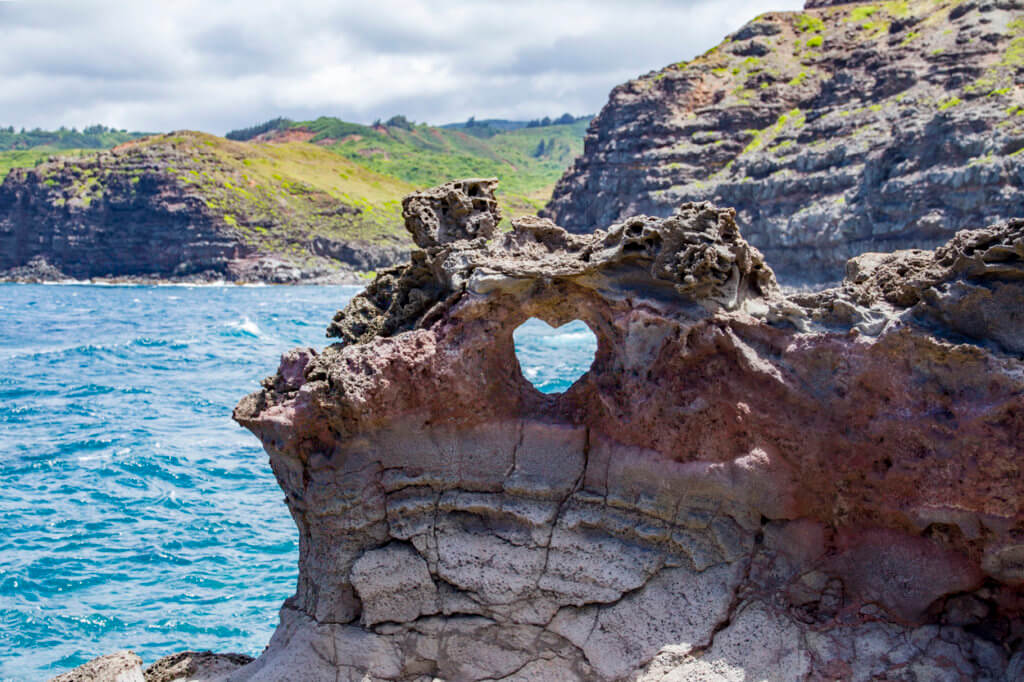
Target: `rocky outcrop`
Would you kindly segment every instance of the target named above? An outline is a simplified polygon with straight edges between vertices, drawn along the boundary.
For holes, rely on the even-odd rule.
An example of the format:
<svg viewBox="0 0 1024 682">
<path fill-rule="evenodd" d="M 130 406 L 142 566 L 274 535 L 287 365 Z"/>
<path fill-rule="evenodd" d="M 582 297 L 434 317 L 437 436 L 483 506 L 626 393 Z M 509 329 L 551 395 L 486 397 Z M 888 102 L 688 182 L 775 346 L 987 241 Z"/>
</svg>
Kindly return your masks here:
<svg viewBox="0 0 1024 682">
<path fill-rule="evenodd" d="M 246 162 L 267 162 L 244 145 L 201 134 L 185 132 L 138 141 L 84 158 L 56 158 L 32 168 L 12 170 L 0 185 L 0 279 L 27 281 L 58 279 L 131 278 L 195 281 L 218 280 L 284 283 L 322 279 L 353 279 L 356 272 L 386 267 L 405 260 L 412 244 L 406 239 L 360 237 L 379 228 L 356 207 L 276 174 L 271 181 L 282 185 L 259 184 Z"/>
<path fill-rule="evenodd" d="M 640 213 L 668 216 L 683 202 L 708 200 L 735 208 L 746 237 L 765 254 L 784 284 L 840 280 L 846 260 L 865 252 L 936 247 L 961 231 L 1024 214 L 1024 6 L 1017 0 L 973 2 L 914 0 L 871 4 L 810 2 L 806 12 L 762 14 L 709 52 L 688 63 L 675 64 L 615 88 L 606 106 L 588 129 L 584 153 L 562 177 L 544 214 L 573 232 L 587 232 Z"/>
<path fill-rule="evenodd" d="M 208 272 L 223 275 L 232 261 L 253 253 L 207 208 L 201 196 L 186 191 L 160 164 L 147 158 L 106 152 L 93 159 L 57 161 L 30 169 L 13 169 L 0 187 L 0 270 L 18 267 L 40 258 L 70 277 L 81 279 L 104 276 L 140 275 L 183 276 Z M 99 185 L 92 181 L 98 171 L 104 172 L 103 193 L 96 194 Z M 116 163 L 120 167 L 115 171 L 107 170 Z"/>
<path fill-rule="evenodd" d="M 236 407 L 235 419 L 260 437 L 299 531 L 299 579 L 268 649 L 231 680 L 471 680 L 1016 679 L 1024 669 L 1024 485 L 1019 454 L 1024 437 L 1024 221 L 1011 221 L 959 236 L 939 250 L 861 257 L 840 288 L 784 297 L 760 253 L 740 236 L 734 212 L 705 203 L 685 203 L 667 218 L 634 217 L 590 235 L 572 235 L 545 219 L 516 219 L 511 232 L 489 242 L 471 227 L 497 221 L 488 201 L 460 213 L 404 266 L 385 272 L 330 323 L 333 347 L 288 351 L 277 374 Z M 511 332 L 531 316 L 557 326 L 579 318 L 595 332 L 599 345 L 591 370 L 562 394 L 541 395 L 520 373 Z M 460 204 L 459 186 L 448 186 L 408 201 L 411 232 L 423 227 L 416 219 Z"/>
<path fill-rule="evenodd" d="M 812 9 L 821 9 L 821 8 L 847 4 L 855 4 L 858 0 L 805 0 L 804 7 L 809 10 Z"/>
<path fill-rule="evenodd" d="M 164 657 L 145 670 L 145 682 L 211 682 L 228 677 L 237 670 L 253 660 L 250 656 L 235 654 L 215 654 L 208 651 L 202 652 L 188 651 Z"/>
<path fill-rule="evenodd" d="M 119 651 L 110 654 L 98 657 L 67 673 L 52 678 L 51 682 L 145 682 L 142 666 L 142 659 L 130 651 Z"/>
<path fill-rule="evenodd" d="M 501 219 L 501 213 L 494 193 L 498 183 L 496 178 L 486 179 L 472 179 L 450 182 L 436 188 L 412 194 L 403 200 L 403 215 L 406 225 L 416 244 L 423 249 L 458 240 L 479 238 L 488 239 L 492 237 Z"/>
<path fill-rule="evenodd" d="M 132 651 L 121 651 L 99 657 L 68 672 L 53 678 L 49 682 L 215 682 L 226 678 L 253 660 L 250 656 L 236 654 L 216 654 L 209 651 L 201 652 L 192 651 L 182 652 L 161 658 L 144 671 L 142 659 Z"/>
</svg>

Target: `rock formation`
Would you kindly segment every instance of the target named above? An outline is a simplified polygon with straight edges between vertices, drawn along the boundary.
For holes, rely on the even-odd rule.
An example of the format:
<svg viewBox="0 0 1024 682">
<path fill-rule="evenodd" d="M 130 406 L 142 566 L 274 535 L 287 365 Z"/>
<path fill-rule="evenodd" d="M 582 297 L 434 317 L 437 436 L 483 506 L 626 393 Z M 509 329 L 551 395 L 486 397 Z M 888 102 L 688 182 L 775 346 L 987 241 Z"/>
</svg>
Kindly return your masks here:
<svg viewBox="0 0 1024 682">
<path fill-rule="evenodd" d="M 142 658 L 130 651 L 121 651 L 98 657 L 68 672 L 53 678 L 50 682 L 211 682 L 224 679 L 254 659 L 248 656 L 236 654 L 215 654 L 211 652 L 181 652 L 160 659 L 144 671 Z"/>
<path fill-rule="evenodd" d="M 707 200 L 736 209 L 746 237 L 763 252 L 784 283 L 840 280 L 846 260 L 863 252 L 936 247 L 961 230 L 1024 215 L 1024 5 L 1018 0 L 897 0 L 873 4 L 811 0 L 805 13 L 778 12 L 761 15 L 707 53 L 687 63 L 674 64 L 617 87 L 587 133 L 584 153 L 562 177 L 544 214 L 572 232 L 586 232 L 641 213 L 668 217 L 681 203 Z"/>
<path fill-rule="evenodd" d="M 230 680 L 692 680 L 809 679 L 1006 680 L 1024 675 L 1024 483 L 1020 460 L 1024 426 L 1024 220 L 963 233 L 938 250 L 864 256 L 852 262 L 841 287 L 786 298 L 759 251 L 742 239 L 732 209 L 686 203 L 667 218 L 633 217 L 590 235 L 572 235 L 544 218 L 516 219 L 512 231 L 488 242 L 486 225 L 497 224 L 488 184 L 450 184 L 406 201 L 407 224 L 423 246 L 406 265 L 387 271 L 336 316 L 328 331 L 340 344 L 285 353 L 278 372 L 237 406 L 234 418 L 261 438 L 299 531 L 299 579 L 267 650 Z M 590 371 L 563 394 L 541 395 L 522 375 L 513 349 L 512 331 L 531 316 L 557 326 L 580 318 L 599 338 Z M 482 195 L 466 206 L 468 186 Z"/>
<path fill-rule="evenodd" d="M 411 243 L 404 239 L 365 239 L 370 221 L 358 208 L 284 178 L 259 185 L 249 176 L 252 148 L 200 134 L 184 132 L 135 142 L 85 158 L 57 158 L 29 169 L 13 169 L 0 186 L 0 278 L 25 281 L 127 277 L 190 280 L 260 281 L 282 283 L 335 277 L 386 267 L 406 259 Z M 290 190 L 282 195 L 275 182 Z"/>
<path fill-rule="evenodd" d="M 141 658 L 129 651 L 120 651 L 101 656 L 69 672 L 53 678 L 50 682 L 145 682 Z"/>
</svg>

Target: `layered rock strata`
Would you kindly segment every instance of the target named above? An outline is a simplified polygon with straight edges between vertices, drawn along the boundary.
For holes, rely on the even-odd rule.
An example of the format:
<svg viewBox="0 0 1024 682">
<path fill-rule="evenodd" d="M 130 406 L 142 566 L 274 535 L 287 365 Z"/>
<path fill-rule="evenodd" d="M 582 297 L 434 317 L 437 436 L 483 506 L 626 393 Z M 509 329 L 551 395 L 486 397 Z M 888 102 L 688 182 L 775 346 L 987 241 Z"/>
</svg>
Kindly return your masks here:
<svg viewBox="0 0 1024 682">
<path fill-rule="evenodd" d="M 316 280 L 355 279 L 355 272 L 387 267 L 407 259 L 410 241 L 388 235 L 359 207 L 280 175 L 262 185 L 249 175 L 252 150 L 239 144 L 188 131 L 141 140 L 83 158 L 54 158 L 35 167 L 13 169 L 0 185 L 0 280 L 43 281 L 64 279 L 125 278 L 194 281 L 220 280 L 283 283 Z M 263 164 L 277 161 L 256 157 Z"/>
<path fill-rule="evenodd" d="M 707 200 L 736 208 L 745 236 L 764 253 L 784 284 L 841 280 L 845 260 L 865 252 L 937 247 L 958 231 L 1024 215 L 1024 5 L 1018 0 L 973 2 L 919 0 L 873 3 L 810 1 L 805 12 L 775 12 L 761 15 L 702 56 L 664 68 L 617 87 L 587 133 L 584 153 L 562 177 L 544 214 L 573 232 L 587 232 L 640 213 L 668 216 L 683 202 Z"/>
<path fill-rule="evenodd" d="M 406 200 L 407 225 L 424 246 L 407 265 L 387 271 L 334 318 L 328 333 L 341 341 L 320 351 L 303 347 L 284 354 L 279 371 L 237 406 L 234 418 L 260 437 L 299 531 L 299 579 L 268 649 L 231 680 L 467 680 L 1018 679 L 1024 671 L 1024 486 L 1020 459 L 1024 428 L 1024 222 L 1013 221 L 959 236 L 941 249 L 860 258 L 841 287 L 799 297 L 784 297 L 759 251 L 741 237 L 732 210 L 690 202 L 667 218 L 635 217 L 587 236 L 572 235 L 546 219 L 516 219 L 512 231 L 488 242 L 488 225 L 496 224 L 488 186 L 468 208 L 454 184 Z M 542 395 L 522 376 L 511 332 L 532 316 L 557 326 L 579 318 L 595 332 L 599 344 L 591 370 L 562 394 Z"/>
</svg>

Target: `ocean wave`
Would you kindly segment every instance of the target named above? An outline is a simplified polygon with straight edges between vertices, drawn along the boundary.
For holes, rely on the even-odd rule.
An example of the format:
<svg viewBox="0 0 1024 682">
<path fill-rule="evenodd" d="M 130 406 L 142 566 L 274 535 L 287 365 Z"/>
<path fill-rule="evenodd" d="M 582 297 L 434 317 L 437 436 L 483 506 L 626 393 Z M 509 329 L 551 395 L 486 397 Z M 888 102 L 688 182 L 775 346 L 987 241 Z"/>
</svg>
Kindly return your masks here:
<svg viewBox="0 0 1024 682">
<path fill-rule="evenodd" d="M 225 326 L 237 332 L 241 335 L 247 335 L 253 337 L 260 337 L 262 333 L 258 325 L 249 317 L 245 316 L 241 321 L 233 321 L 225 323 Z"/>
<path fill-rule="evenodd" d="M 298 534 L 259 443 L 229 420 L 234 404 L 277 367 L 281 352 L 296 345 L 324 346 L 323 326 L 360 286 L 241 287 L 233 284 L 161 284 L 69 283 L 63 286 L 18 285 L 4 288 L 3 347 L 0 351 L 0 460 L 6 485 L 1 499 L 0 590 L 5 609 L 0 647 L 0 679 L 44 679 L 91 658 L 98 651 L 114 651 L 130 641 L 147 661 L 176 650 L 196 648 L 259 653 L 272 633 L 280 605 L 295 589 Z M 527 335 L 522 371 L 564 391 L 563 367 L 590 361 L 584 352 L 577 363 L 578 325 L 551 332 L 569 345 L 553 351 L 540 334 Z M 221 626 L 241 621 L 251 630 Z M 82 620 L 97 613 L 105 619 Z"/>
</svg>

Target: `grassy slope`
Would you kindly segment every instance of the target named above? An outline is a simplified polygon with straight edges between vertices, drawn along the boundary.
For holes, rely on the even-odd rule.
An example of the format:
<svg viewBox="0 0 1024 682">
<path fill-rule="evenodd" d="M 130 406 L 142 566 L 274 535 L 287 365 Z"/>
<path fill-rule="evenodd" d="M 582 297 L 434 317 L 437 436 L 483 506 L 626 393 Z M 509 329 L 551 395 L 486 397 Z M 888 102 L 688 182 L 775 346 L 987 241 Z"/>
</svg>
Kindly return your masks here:
<svg viewBox="0 0 1024 682">
<path fill-rule="evenodd" d="M 418 187 L 432 186 L 448 180 L 466 177 L 498 177 L 501 181 L 499 196 L 508 213 L 514 215 L 537 212 L 550 197 L 554 184 L 572 160 L 582 152 L 584 134 L 588 121 L 578 121 L 571 124 L 519 129 L 479 138 L 458 128 L 441 128 L 419 125 L 408 129 L 392 126 L 372 127 L 349 123 L 332 118 L 321 118 L 314 121 L 293 124 L 290 132 L 307 131 L 312 134 L 310 142 L 330 150 L 372 171 L 395 177 Z M 542 140 L 545 148 L 542 154 L 534 156 Z"/>
<path fill-rule="evenodd" d="M 52 156 L 80 156 L 97 150 L 108 149 L 122 143 L 143 137 L 144 133 L 119 131 L 100 126 L 87 128 L 88 132 L 64 129 L 53 131 L 35 130 L 23 132 L 15 132 L 6 128 L 0 128 L 0 181 L 14 168 L 35 166 Z"/>
<path fill-rule="evenodd" d="M 331 195 L 370 211 L 398 215 L 397 202 L 409 191 L 464 177 L 500 177 L 499 197 L 508 216 L 537 212 L 549 200 L 554 184 L 572 160 L 582 152 L 583 136 L 589 121 L 497 132 L 491 135 L 469 134 L 465 128 L 453 127 L 440 128 L 421 125 L 405 128 L 353 124 L 333 118 L 322 118 L 292 125 L 291 129 L 263 136 L 273 144 L 241 143 L 207 135 L 207 149 L 235 150 L 224 159 L 237 159 L 253 153 L 252 162 L 263 168 L 274 158 L 302 178 L 309 177 L 314 186 L 327 180 Z M 54 155 L 73 156 L 91 153 L 92 148 L 64 149 L 50 145 L 4 152 L 0 139 L 0 181 L 13 167 L 32 167 Z M 108 147 L 136 134 L 107 132 L 102 142 Z M 296 132 L 303 133 L 310 143 L 286 142 Z M 344 171 L 333 166 L 338 155 L 349 161 Z M 14 134 L 20 145 L 30 138 Z M 149 140 L 162 140 L 168 136 L 152 136 Z M 543 142 L 543 152 L 537 155 L 539 143 Z M 276 146 L 289 151 L 274 152 Z M 213 191 L 209 182 L 204 189 Z"/>
<path fill-rule="evenodd" d="M 42 147 L 23 150 L 14 150 L 0 151 L 0 182 L 4 179 L 11 169 L 33 167 L 53 156 L 61 156 L 74 157 L 89 153 L 97 150 L 78 149 L 58 150 L 48 147 Z"/>
<path fill-rule="evenodd" d="M 180 132 L 148 138 L 124 146 L 119 153 L 158 159 L 157 164 L 188 188 L 201 196 L 208 206 L 262 250 L 301 256 L 305 245 L 315 236 L 343 239 L 385 240 L 406 237 L 402 226 L 400 198 L 414 189 L 407 183 L 375 173 L 317 146 L 298 142 L 277 144 L 235 142 L 204 133 Z"/>
<path fill-rule="evenodd" d="M 72 202 L 87 207 L 109 190 L 124 191 L 148 172 L 173 176 L 186 192 L 199 196 L 214 213 L 262 252 L 280 253 L 300 262 L 309 259 L 309 242 L 316 236 L 390 243 L 409 242 L 401 215 L 401 199 L 412 191 L 462 177 L 497 176 L 503 181 L 499 197 L 507 217 L 537 212 L 549 198 L 555 182 L 582 147 L 586 121 L 556 126 L 526 128 L 478 137 L 456 128 L 363 126 L 332 119 L 320 119 L 263 137 L 269 141 L 238 142 L 203 133 L 184 131 L 138 139 L 121 144 L 114 152 L 44 148 L 0 152 L 0 180 L 13 167 L 39 166 L 50 156 L 84 156 L 80 164 L 71 164 L 74 181 L 58 188 L 56 176 L 45 181 L 54 189 L 57 206 Z M 93 163 L 89 157 L 103 155 L 103 163 Z M 544 153 L 536 154 L 542 140 Z"/>
</svg>

